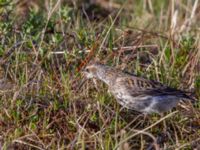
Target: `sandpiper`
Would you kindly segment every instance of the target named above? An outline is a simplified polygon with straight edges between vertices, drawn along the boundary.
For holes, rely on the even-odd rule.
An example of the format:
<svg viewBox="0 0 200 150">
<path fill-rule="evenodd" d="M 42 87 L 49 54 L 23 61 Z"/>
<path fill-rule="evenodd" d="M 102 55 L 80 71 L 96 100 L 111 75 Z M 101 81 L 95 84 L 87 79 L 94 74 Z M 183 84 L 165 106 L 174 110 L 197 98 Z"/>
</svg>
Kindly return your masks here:
<svg viewBox="0 0 200 150">
<path fill-rule="evenodd" d="M 118 103 L 125 107 L 129 109 L 135 110 L 146 114 L 154 113 L 158 113 L 160 114 L 164 112 L 168 111 L 174 107 L 178 104 L 180 100 L 186 99 L 190 100 L 192 98 L 189 96 L 184 92 L 167 86 L 161 83 L 143 78 L 138 76 L 127 73 L 109 66 L 98 63 L 92 63 L 94 64 L 89 64 L 83 71 L 84 75 L 88 78 L 96 78 L 102 81 L 106 84 L 108 85 L 108 89 L 113 95 L 116 99 Z"/>
</svg>

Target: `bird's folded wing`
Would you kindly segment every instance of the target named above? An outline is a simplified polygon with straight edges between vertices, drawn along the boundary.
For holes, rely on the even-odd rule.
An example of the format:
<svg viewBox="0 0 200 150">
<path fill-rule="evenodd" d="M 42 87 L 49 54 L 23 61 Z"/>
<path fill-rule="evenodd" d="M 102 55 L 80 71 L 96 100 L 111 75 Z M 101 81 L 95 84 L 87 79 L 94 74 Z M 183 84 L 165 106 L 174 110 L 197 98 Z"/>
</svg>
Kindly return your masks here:
<svg viewBox="0 0 200 150">
<path fill-rule="evenodd" d="M 150 80 L 144 79 L 146 78 L 142 78 L 135 76 L 130 76 L 132 77 L 120 78 L 117 80 L 118 84 L 118 85 L 122 85 L 125 91 L 129 92 L 129 94 L 135 97 L 138 96 L 174 96 L 185 98 L 189 98 L 183 91 L 177 90 L 169 87 L 158 82 Z"/>
</svg>

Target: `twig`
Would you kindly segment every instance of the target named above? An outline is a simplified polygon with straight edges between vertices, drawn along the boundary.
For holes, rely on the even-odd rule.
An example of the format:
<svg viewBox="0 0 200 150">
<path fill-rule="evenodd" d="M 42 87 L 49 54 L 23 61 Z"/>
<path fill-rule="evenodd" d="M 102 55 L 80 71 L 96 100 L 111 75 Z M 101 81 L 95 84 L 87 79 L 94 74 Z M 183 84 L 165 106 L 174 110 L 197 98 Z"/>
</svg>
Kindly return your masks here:
<svg viewBox="0 0 200 150">
<path fill-rule="evenodd" d="M 33 147 L 40 150 L 46 150 L 42 148 L 32 144 L 28 143 L 24 141 L 20 140 L 19 141 L 18 139 L 13 141 L 14 143 L 18 143 L 30 146 L 31 147 Z"/>
</svg>

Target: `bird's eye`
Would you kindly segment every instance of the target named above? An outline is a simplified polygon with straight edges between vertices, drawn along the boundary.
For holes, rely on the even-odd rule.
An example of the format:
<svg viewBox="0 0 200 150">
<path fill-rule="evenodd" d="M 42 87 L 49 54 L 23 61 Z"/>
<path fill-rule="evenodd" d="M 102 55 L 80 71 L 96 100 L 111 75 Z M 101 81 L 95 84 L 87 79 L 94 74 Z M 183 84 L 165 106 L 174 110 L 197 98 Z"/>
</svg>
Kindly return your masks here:
<svg viewBox="0 0 200 150">
<path fill-rule="evenodd" d="M 84 70 L 87 72 L 89 72 L 89 69 L 87 68 Z"/>
</svg>

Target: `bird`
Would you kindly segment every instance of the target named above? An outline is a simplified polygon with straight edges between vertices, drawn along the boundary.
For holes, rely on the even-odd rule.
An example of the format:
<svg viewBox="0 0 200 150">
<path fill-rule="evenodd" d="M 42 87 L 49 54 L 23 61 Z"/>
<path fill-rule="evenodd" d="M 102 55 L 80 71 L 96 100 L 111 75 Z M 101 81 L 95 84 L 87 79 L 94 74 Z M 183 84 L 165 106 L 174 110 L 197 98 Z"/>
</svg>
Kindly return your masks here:
<svg viewBox="0 0 200 150">
<path fill-rule="evenodd" d="M 88 79 L 97 79 L 103 81 L 108 87 L 109 92 L 113 95 L 119 104 L 128 109 L 134 110 L 146 114 L 150 114 L 155 113 L 162 114 L 170 110 L 178 105 L 181 100 L 188 100 L 193 99 L 185 93 L 186 92 L 170 87 L 159 82 L 135 75 L 136 74 L 131 74 L 115 68 L 101 63 L 96 62 L 87 65 L 83 71 L 84 76 Z"/>
</svg>

